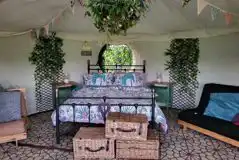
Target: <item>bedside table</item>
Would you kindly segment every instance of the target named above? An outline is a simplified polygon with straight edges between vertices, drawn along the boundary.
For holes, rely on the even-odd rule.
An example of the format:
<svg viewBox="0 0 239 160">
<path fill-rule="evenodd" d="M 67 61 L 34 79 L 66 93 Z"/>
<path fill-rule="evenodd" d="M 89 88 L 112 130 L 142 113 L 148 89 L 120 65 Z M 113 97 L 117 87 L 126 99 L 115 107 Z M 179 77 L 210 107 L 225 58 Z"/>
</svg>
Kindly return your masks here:
<svg viewBox="0 0 239 160">
<path fill-rule="evenodd" d="M 154 82 L 149 82 L 149 86 L 155 90 L 156 96 L 155 98 L 157 103 L 160 107 L 166 107 L 167 109 L 167 113 L 169 108 L 171 105 L 172 107 L 172 101 L 173 103 L 172 96 L 172 84 L 168 82 L 161 82 L 161 83 L 153 81 Z"/>
<path fill-rule="evenodd" d="M 78 85 L 79 84 L 73 81 L 68 82 L 70 83 L 66 83 L 62 82 L 56 83 L 52 85 L 52 90 L 53 94 L 52 92 L 53 98 L 53 105 L 56 106 L 57 102 L 57 98 L 59 97 L 62 98 L 58 100 L 58 101 L 60 104 L 66 100 L 71 94 L 73 89 L 75 89 Z"/>
</svg>

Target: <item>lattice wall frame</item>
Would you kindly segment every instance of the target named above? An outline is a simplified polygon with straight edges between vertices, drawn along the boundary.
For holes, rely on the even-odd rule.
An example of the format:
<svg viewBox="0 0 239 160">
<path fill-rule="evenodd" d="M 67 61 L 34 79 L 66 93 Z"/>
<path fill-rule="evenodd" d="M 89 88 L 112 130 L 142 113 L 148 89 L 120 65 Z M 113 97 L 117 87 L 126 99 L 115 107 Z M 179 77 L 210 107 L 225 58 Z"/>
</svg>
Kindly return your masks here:
<svg viewBox="0 0 239 160">
<path fill-rule="evenodd" d="M 35 92 L 36 104 L 36 108 L 37 112 L 41 112 L 48 111 L 53 109 L 53 103 L 52 86 L 53 80 L 47 79 L 43 79 L 45 80 L 41 81 L 41 75 L 45 73 L 41 73 L 37 75 L 34 75 L 35 79 Z M 59 73 L 56 80 L 57 82 L 62 81 L 64 80 L 64 76 L 63 71 L 59 71 L 61 72 Z"/>
<path fill-rule="evenodd" d="M 179 85 L 181 84 L 177 84 L 177 79 L 173 79 L 172 73 L 170 71 L 169 74 L 169 79 L 171 83 L 172 81 L 172 89 L 173 91 L 172 96 L 173 100 L 172 101 L 172 108 L 181 109 L 181 110 L 193 108 L 196 108 L 196 97 L 197 89 L 198 89 L 197 85 L 193 84 L 189 84 L 188 87 L 190 88 L 191 92 L 189 93 L 182 90 L 182 86 Z"/>
</svg>

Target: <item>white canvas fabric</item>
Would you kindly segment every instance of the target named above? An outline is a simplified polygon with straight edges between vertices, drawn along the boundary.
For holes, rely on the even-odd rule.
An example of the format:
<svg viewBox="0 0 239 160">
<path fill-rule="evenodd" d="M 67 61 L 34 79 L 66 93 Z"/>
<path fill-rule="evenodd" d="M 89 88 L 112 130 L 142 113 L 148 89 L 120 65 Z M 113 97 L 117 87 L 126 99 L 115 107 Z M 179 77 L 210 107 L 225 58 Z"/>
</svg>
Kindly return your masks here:
<svg viewBox="0 0 239 160">
<path fill-rule="evenodd" d="M 127 36 L 122 36 L 112 37 L 113 40 L 118 41 L 166 41 L 173 38 L 207 37 L 239 32 L 239 24 L 238 26 L 239 17 L 234 16 L 232 23 L 229 25 L 226 24 L 225 19 L 222 13 L 219 13 L 215 20 L 212 19 L 210 6 L 207 6 L 198 16 L 197 9 L 197 0 L 192 0 L 184 9 L 181 4 L 181 0 L 152 0 L 152 4 L 150 10 L 137 26 L 129 30 Z M 77 1 L 73 15 L 69 5 L 70 4 L 69 0 L 0 0 L 0 37 L 5 37 L 11 35 L 29 34 L 29 30 L 42 27 L 52 21 L 52 18 L 55 17 L 64 10 L 66 11 L 59 18 L 54 20 L 53 26 L 50 26 L 50 31 L 56 31 L 58 35 L 66 39 L 85 40 L 92 41 L 106 39 L 106 34 L 100 34 L 94 26 L 90 18 L 84 16 L 84 7 L 83 9 Z M 239 15 L 239 0 L 205 0 L 212 5 L 232 13 Z"/>
</svg>

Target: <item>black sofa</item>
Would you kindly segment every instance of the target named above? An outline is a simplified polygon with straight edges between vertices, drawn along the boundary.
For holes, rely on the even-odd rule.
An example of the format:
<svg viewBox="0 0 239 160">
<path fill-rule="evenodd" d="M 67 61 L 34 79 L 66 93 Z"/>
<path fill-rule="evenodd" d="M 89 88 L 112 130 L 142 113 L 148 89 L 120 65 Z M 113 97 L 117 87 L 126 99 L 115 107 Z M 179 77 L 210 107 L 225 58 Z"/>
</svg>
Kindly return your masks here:
<svg viewBox="0 0 239 160">
<path fill-rule="evenodd" d="M 230 122 L 220 119 L 203 115 L 204 112 L 208 104 L 210 97 L 210 93 L 221 93 L 225 92 L 232 93 L 239 93 L 239 86 L 234 86 L 218 84 L 211 83 L 209 84 L 205 84 L 198 107 L 194 109 L 191 109 L 185 110 L 179 113 L 178 118 L 178 124 L 183 125 L 184 129 L 189 128 L 197 131 L 202 133 L 220 140 L 235 146 L 239 147 L 239 126 L 234 125 L 232 122 Z"/>
</svg>

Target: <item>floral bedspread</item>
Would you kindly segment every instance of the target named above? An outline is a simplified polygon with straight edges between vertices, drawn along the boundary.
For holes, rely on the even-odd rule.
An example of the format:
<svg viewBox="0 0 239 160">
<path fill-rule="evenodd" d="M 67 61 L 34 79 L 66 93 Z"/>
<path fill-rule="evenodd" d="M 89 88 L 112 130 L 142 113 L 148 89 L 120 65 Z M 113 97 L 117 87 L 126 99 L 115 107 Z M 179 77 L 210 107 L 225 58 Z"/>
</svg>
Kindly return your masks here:
<svg viewBox="0 0 239 160">
<path fill-rule="evenodd" d="M 104 123 L 102 111 L 104 109 L 100 107 L 105 107 L 105 110 L 110 109 L 107 111 L 115 112 L 119 111 L 119 107 L 116 105 L 111 106 L 111 107 L 95 105 L 103 103 L 103 99 L 71 99 L 66 100 L 63 105 L 60 106 L 59 111 L 59 117 L 61 122 L 82 122 L 89 123 L 89 110 L 87 105 L 78 105 L 81 104 L 86 104 L 91 103 L 92 105 L 90 111 L 90 123 L 94 123 L 98 124 L 100 123 Z M 104 97 L 102 96 L 111 97 L 146 97 L 151 98 L 152 94 L 150 89 L 146 87 L 111 87 L 85 87 L 79 90 L 73 91 L 72 96 L 75 97 Z M 136 111 L 135 107 L 131 106 L 122 106 L 121 112 L 129 113 L 139 113 L 147 115 L 149 121 L 151 120 L 151 116 L 152 108 L 150 105 L 153 101 L 150 99 L 107 99 L 105 103 L 112 104 L 117 104 L 121 103 L 124 104 L 144 104 L 147 106 L 142 106 L 138 105 L 137 112 Z M 166 119 L 164 114 L 157 104 L 155 102 L 155 122 L 160 125 L 161 129 L 166 132 L 168 127 Z M 54 111 L 51 116 L 54 127 L 56 124 L 56 112 Z M 76 103 L 75 110 L 75 116 L 73 113 L 73 107 L 66 104 L 71 104 Z"/>
</svg>

